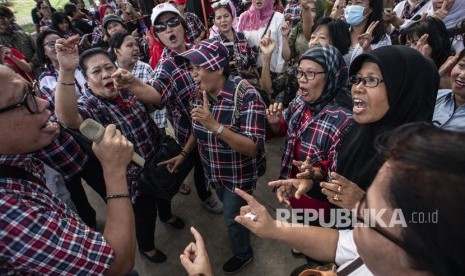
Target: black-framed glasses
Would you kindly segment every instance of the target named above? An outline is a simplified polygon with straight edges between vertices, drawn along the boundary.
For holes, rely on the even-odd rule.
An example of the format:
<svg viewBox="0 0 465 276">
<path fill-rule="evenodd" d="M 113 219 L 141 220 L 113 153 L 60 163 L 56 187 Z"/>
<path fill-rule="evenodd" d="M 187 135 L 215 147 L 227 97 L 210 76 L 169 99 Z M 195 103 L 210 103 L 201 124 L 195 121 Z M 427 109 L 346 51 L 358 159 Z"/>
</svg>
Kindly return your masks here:
<svg viewBox="0 0 465 276">
<path fill-rule="evenodd" d="M 212 7 L 214 10 L 219 8 L 222 7 L 228 6 L 228 0 L 220 0 L 218 1 L 213 3 L 212 6 Z"/>
<path fill-rule="evenodd" d="M 56 43 L 56 41 L 50 41 L 48 42 L 43 44 L 43 46 L 47 46 L 53 48 L 55 47 Z"/>
<path fill-rule="evenodd" d="M 368 221 L 365 220 L 367 214 L 371 215 L 366 205 L 366 194 L 359 200 L 356 212 L 356 216 L 357 222 L 362 224 L 365 227 L 367 227 L 373 230 L 384 237 L 397 245 L 403 249 L 407 251 L 407 247 L 400 239 L 396 237 L 392 234 L 386 231 L 383 227 L 378 224 L 376 220 L 372 221 L 372 220 L 368 215 Z M 366 206 L 363 209 L 362 206 Z"/>
<path fill-rule="evenodd" d="M 173 28 L 179 26 L 181 23 L 180 18 L 177 16 L 175 16 L 163 22 L 161 22 L 154 24 L 154 30 L 156 33 L 160 33 L 165 31 L 169 25 L 170 28 Z"/>
<path fill-rule="evenodd" d="M 38 83 L 34 82 L 29 91 L 27 92 L 19 103 L 13 104 L 0 109 L 0 113 L 3 113 L 20 107 L 25 106 L 28 111 L 32 114 L 33 114 L 37 113 L 38 109 L 37 101 L 35 97 L 37 96 L 36 92 L 38 88 Z"/>
<path fill-rule="evenodd" d="M 373 88 L 378 86 L 381 83 L 385 81 L 383 80 L 373 76 L 362 77 L 356 76 L 351 76 L 349 79 L 349 84 L 354 85 L 358 85 L 361 81 L 365 87 Z"/>
<path fill-rule="evenodd" d="M 316 77 L 317 74 L 321 74 L 326 72 L 324 71 L 319 72 L 309 71 L 305 72 L 301 70 L 296 70 L 294 74 L 297 79 L 299 79 L 305 76 L 305 81 L 312 80 Z"/>
</svg>

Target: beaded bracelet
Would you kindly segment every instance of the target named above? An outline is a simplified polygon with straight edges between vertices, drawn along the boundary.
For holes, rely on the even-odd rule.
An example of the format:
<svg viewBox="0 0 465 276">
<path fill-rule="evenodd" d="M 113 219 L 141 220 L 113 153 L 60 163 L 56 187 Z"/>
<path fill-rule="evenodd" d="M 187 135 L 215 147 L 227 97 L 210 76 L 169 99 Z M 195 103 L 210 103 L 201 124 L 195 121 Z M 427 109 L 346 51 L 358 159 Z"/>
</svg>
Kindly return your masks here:
<svg viewBox="0 0 465 276">
<path fill-rule="evenodd" d="M 128 198 L 132 197 L 128 194 L 116 194 L 114 195 L 107 195 L 105 198 L 105 200 L 113 199 L 124 198 Z"/>
</svg>

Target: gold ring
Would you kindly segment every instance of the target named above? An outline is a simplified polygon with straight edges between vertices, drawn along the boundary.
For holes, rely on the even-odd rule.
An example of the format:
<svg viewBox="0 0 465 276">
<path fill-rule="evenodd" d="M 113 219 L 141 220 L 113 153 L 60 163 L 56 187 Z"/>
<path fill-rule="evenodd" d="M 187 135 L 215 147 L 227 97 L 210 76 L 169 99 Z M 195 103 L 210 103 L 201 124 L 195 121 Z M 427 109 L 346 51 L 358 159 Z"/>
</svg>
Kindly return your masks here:
<svg viewBox="0 0 465 276">
<path fill-rule="evenodd" d="M 339 197 L 338 199 L 338 195 L 337 192 L 333 198 L 334 201 L 340 201 Z"/>
</svg>

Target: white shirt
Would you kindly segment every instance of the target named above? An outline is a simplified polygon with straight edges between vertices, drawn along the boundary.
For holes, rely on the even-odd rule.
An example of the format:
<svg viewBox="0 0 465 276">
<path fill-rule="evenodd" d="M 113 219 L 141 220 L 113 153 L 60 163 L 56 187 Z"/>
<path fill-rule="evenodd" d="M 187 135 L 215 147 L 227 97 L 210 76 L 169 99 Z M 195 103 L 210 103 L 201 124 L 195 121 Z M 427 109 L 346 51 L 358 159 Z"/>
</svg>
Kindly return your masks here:
<svg viewBox="0 0 465 276">
<path fill-rule="evenodd" d="M 337 245 L 336 252 L 335 262 L 338 267 L 338 273 L 347 266 L 353 261 L 359 257 L 356 246 L 354 242 L 353 235 L 353 230 L 339 230 L 339 237 Z M 373 275 L 364 264 L 355 270 L 349 275 L 354 276 L 368 276 Z"/>
<path fill-rule="evenodd" d="M 267 30 L 271 30 L 271 39 L 275 41 L 277 46 L 274 51 L 271 58 L 270 65 L 270 72 L 280 73 L 284 72 L 285 66 L 285 62 L 282 56 L 282 47 L 281 25 L 285 22 L 284 15 L 278 12 L 275 12 Z M 257 30 L 244 30 L 243 32 L 247 40 L 250 47 L 257 46 L 259 49 L 259 43 L 266 29 L 266 25 Z M 262 67 L 263 61 L 263 56 L 261 51 L 258 56 L 257 63 L 258 67 Z M 242 17 L 240 17 L 239 22 L 241 21 Z"/>
<path fill-rule="evenodd" d="M 410 19 L 405 19 L 401 17 L 403 11 L 406 3 L 409 0 L 405 0 L 401 2 L 400 2 L 395 6 L 393 10 L 396 14 L 398 18 L 402 18 L 406 21 L 398 28 L 400 29 L 404 29 L 411 25 L 412 23 L 417 22 Z M 428 13 L 428 15 L 432 15 L 429 13 L 431 9 L 432 11 L 432 0 L 428 2 L 419 10 L 412 17 L 412 18 L 418 15 L 420 15 L 420 16 L 424 13 Z M 391 27 L 391 31 L 392 30 L 396 29 L 393 27 Z"/>
</svg>

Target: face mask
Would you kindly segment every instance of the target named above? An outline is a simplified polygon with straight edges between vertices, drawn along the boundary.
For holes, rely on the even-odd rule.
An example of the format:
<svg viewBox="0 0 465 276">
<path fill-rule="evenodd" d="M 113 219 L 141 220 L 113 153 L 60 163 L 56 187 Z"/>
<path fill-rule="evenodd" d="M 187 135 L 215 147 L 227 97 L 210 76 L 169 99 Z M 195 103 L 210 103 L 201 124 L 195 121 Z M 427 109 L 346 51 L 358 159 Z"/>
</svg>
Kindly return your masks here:
<svg viewBox="0 0 465 276">
<path fill-rule="evenodd" d="M 363 13 L 364 13 L 364 11 L 365 7 L 358 5 L 350 5 L 345 8 L 345 13 L 344 15 L 347 23 L 352 26 L 356 26 L 360 24 L 363 21 L 365 17 Z"/>
</svg>

